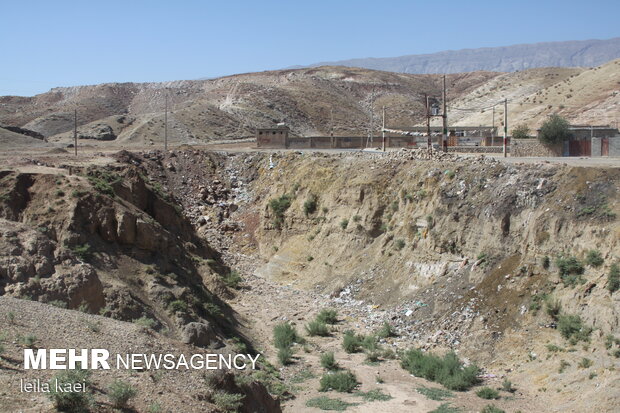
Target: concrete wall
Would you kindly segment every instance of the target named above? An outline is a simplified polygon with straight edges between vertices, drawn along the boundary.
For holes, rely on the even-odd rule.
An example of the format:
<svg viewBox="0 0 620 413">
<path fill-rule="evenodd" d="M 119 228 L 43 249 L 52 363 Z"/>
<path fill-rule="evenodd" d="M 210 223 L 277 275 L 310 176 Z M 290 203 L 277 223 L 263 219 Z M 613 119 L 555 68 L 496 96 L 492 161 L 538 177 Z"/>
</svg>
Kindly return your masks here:
<svg viewBox="0 0 620 413">
<path fill-rule="evenodd" d="M 562 156 L 562 145 L 548 146 L 542 144 L 536 139 L 513 139 L 510 152 L 512 157 L 553 157 Z"/>
<path fill-rule="evenodd" d="M 608 138 L 609 146 L 609 151 L 608 156 L 615 157 L 620 156 L 620 136 L 616 136 Z M 592 153 L 592 157 L 602 156 L 601 149 L 602 151 L 602 138 L 593 137 L 592 140 L 591 147 Z"/>
</svg>

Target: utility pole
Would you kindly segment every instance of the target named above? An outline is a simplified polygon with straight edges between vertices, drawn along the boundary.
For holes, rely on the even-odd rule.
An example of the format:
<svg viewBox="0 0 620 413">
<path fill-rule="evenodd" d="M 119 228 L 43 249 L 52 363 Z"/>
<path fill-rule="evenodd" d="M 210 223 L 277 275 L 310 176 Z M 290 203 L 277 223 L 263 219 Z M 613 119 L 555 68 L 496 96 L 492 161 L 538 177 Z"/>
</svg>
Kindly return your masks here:
<svg viewBox="0 0 620 413">
<path fill-rule="evenodd" d="M 429 99 L 428 94 L 425 94 L 426 108 L 427 131 L 427 148 L 429 152 L 431 152 L 432 146 L 431 137 L 430 120 L 429 103 Z"/>
<path fill-rule="evenodd" d="M 504 123 L 503 144 L 503 157 L 507 157 L 507 140 L 508 120 L 507 103 L 507 99 L 505 99 L 504 102 Z"/>
<path fill-rule="evenodd" d="M 385 128 L 385 106 L 383 106 L 382 109 L 382 151 L 385 152 L 386 148 Z"/>
<path fill-rule="evenodd" d="M 371 101 L 369 117 L 369 140 L 372 147 L 373 141 L 373 119 L 374 99 L 374 91 L 371 97 Z"/>
<path fill-rule="evenodd" d="M 491 146 L 494 146 L 494 137 L 495 129 L 494 131 L 495 113 L 495 104 L 492 108 L 492 122 L 491 139 Z"/>
<path fill-rule="evenodd" d="M 78 153 L 77 150 L 78 143 L 77 142 L 77 109 L 74 109 L 74 145 L 75 155 L 76 157 Z"/>
<path fill-rule="evenodd" d="M 333 148 L 335 147 L 334 142 L 334 121 L 333 112 L 333 108 L 334 107 L 330 108 L 330 139 L 331 147 Z"/>
<path fill-rule="evenodd" d="M 448 136 L 447 110 L 446 93 L 446 74 L 443 77 L 443 111 L 442 116 L 443 120 L 442 143 L 443 152 L 447 152 Z"/>
</svg>

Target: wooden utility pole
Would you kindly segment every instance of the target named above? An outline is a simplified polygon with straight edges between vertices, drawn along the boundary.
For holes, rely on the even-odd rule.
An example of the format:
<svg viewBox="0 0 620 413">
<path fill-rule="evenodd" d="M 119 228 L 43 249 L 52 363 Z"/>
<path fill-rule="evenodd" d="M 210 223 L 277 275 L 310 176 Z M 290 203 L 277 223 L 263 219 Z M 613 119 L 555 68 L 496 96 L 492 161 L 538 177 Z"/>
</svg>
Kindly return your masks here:
<svg viewBox="0 0 620 413">
<path fill-rule="evenodd" d="M 492 108 L 492 126 L 491 139 L 491 143 L 493 147 L 494 145 L 494 131 L 495 113 L 495 104 Z"/>
<path fill-rule="evenodd" d="M 447 113 L 446 90 L 446 75 L 443 75 L 443 111 L 442 116 L 443 120 L 442 141 L 442 147 L 444 152 L 447 152 L 448 138 L 448 132 Z"/>
<path fill-rule="evenodd" d="M 76 157 L 78 153 L 77 150 L 78 145 L 77 140 L 77 109 L 74 109 L 74 147 L 75 155 Z"/>
<path fill-rule="evenodd" d="M 168 96 L 167 89 L 165 89 L 165 118 L 164 122 L 165 124 L 164 145 L 164 149 L 167 153 L 168 146 L 167 144 L 168 134 L 168 124 L 167 120 L 168 104 Z"/>
<path fill-rule="evenodd" d="M 427 131 L 427 148 L 429 152 L 432 150 L 431 132 L 430 125 L 430 121 L 429 102 L 429 98 L 427 94 L 425 94 L 426 108 Z"/>
<path fill-rule="evenodd" d="M 504 102 L 504 123 L 503 144 L 503 156 L 507 158 L 507 140 L 508 120 L 507 103 L 507 99 L 505 99 Z"/>
<path fill-rule="evenodd" d="M 335 147 L 334 136 L 334 125 L 333 108 L 330 108 L 330 139 L 331 147 L 333 148 Z"/>
<path fill-rule="evenodd" d="M 385 128 L 385 106 L 383 106 L 382 109 L 382 151 L 385 152 L 386 148 Z"/>
</svg>

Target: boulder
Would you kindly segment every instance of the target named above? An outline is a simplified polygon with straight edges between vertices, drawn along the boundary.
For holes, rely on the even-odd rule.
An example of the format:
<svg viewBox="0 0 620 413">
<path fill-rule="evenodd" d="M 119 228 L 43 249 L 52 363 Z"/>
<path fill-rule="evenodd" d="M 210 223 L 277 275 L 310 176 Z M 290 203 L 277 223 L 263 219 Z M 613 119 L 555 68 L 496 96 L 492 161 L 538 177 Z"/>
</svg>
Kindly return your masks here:
<svg viewBox="0 0 620 413">
<path fill-rule="evenodd" d="M 182 340 L 184 343 L 191 344 L 198 347 L 207 347 L 211 344 L 219 341 L 213 328 L 207 323 L 195 322 L 191 322 L 185 326 L 182 333 Z"/>
</svg>

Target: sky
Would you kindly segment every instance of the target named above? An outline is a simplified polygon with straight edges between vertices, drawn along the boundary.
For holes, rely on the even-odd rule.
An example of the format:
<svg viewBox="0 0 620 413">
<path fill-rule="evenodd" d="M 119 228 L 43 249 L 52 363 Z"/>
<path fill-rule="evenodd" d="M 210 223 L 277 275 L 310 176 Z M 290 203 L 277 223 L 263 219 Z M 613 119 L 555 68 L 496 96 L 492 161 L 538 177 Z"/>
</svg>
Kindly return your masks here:
<svg viewBox="0 0 620 413">
<path fill-rule="evenodd" d="M 184 0 L 30 1 L 0 0 L 0 95 L 32 96 L 58 86 L 71 86 L 115 82 L 142 82 L 205 78 L 282 68 L 319 62 L 369 57 L 388 57 L 472 48 L 502 46 L 550 41 L 620 38 L 620 26 L 616 23 L 620 12 L 620 1 L 525 0 L 517 1 L 393 1 L 387 0 L 359 1 L 233 1 Z"/>
</svg>

